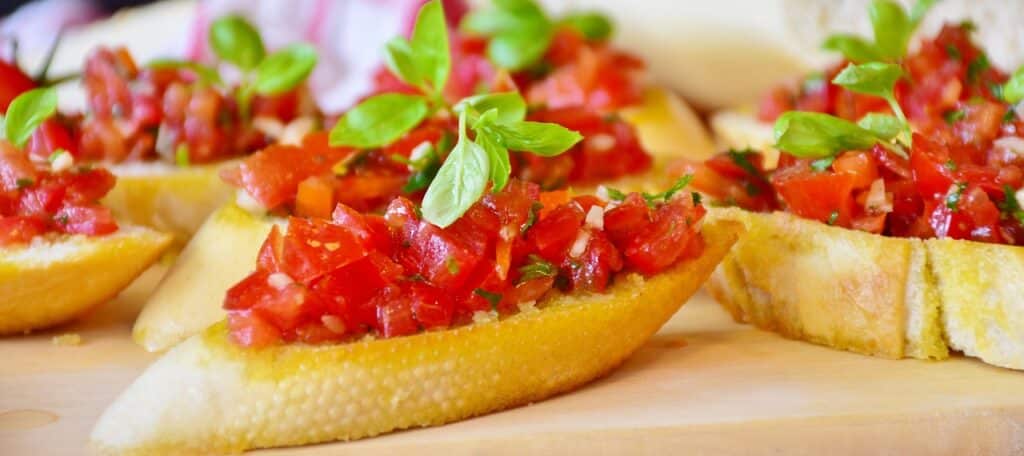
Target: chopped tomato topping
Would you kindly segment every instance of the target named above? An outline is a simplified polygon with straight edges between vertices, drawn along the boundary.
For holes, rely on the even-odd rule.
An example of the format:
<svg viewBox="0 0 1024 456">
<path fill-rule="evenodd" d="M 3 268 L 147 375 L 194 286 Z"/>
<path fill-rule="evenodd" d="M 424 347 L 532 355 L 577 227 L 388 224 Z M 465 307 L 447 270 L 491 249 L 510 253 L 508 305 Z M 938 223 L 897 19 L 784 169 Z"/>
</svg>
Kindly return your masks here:
<svg viewBox="0 0 1024 456">
<path fill-rule="evenodd" d="M 36 84 L 34 80 L 27 75 L 19 68 L 15 62 L 11 62 L 0 60 L 0 114 L 6 114 L 9 105 L 17 96 L 32 89 L 36 88 Z"/>
<path fill-rule="evenodd" d="M 333 212 L 333 221 L 290 217 L 287 232 L 274 228 L 259 253 L 256 271 L 227 291 L 224 303 L 233 340 L 242 346 L 262 346 L 284 342 L 318 343 L 347 341 L 370 332 L 380 337 L 394 337 L 470 323 L 479 311 L 507 315 L 517 312 L 520 305 L 537 301 L 556 285 L 564 290 L 603 292 L 618 272 L 626 270 L 648 275 L 658 274 L 685 258 L 699 255 L 702 247 L 698 227 L 705 210 L 686 194 L 667 201 L 650 200 L 633 193 L 613 207 L 603 200 L 587 196 L 573 197 L 540 193 L 538 185 L 512 179 L 503 191 L 488 194 L 448 228 L 440 228 L 420 218 L 415 204 L 402 196 L 393 200 L 383 216 L 362 213 L 340 203 Z"/>
<path fill-rule="evenodd" d="M 117 224 L 109 210 L 97 202 L 114 187 L 115 177 L 106 169 L 74 167 L 54 171 L 50 163 L 32 159 L 26 151 L 19 150 L 5 141 L 0 141 L 0 246 L 28 242 L 35 236 L 51 233 L 98 235 L 108 234 L 117 230 Z"/>
</svg>

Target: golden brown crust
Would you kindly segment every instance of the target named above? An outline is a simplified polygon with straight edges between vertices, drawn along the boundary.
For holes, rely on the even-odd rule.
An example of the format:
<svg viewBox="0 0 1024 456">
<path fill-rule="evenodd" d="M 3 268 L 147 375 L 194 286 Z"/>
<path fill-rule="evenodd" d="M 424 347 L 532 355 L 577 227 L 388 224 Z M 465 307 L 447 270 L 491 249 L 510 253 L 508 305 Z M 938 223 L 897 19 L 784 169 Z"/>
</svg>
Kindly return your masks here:
<svg viewBox="0 0 1024 456">
<path fill-rule="evenodd" d="M 937 314 L 921 311 L 935 306 L 934 297 L 925 291 L 931 286 L 924 266 L 924 244 L 917 240 L 890 238 L 828 226 L 783 213 L 757 214 L 735 209 L 713 209 L 708 219 L 732 219 L 746 224 L 747 233 L 713 275 L 708 284 L 709 291 L 738 321 L 750 323 L 786 336 L 836 348 L 887 358 L 919 357 L 924 358 L 942 358 L 946 357 Z"/>
</svg>

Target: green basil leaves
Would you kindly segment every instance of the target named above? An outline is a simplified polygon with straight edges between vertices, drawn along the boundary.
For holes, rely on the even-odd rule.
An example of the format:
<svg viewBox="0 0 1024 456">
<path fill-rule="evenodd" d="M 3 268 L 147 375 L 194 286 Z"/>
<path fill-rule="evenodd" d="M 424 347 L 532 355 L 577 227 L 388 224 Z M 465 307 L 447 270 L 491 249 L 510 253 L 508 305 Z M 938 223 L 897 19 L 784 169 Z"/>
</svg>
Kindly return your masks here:
<svg viewBox="0 0 1024 456">
<path fill-rule="evenodd" d="M 908 13 L 900 4 L 892 0 L 873 0 L 868 9 L 874 36 L 874 42 L 848 34 L 837 34 L 828 37 L 823 44 L 823 49 L 840 52 L 846 59 L 856 63 L 879 60 L 886 61 L 895 61 L 900 59 L 906 54 L 909 42 L 914 32 L 929 9 L 935 4 L 938 0 L 918 0 Z"/>
<path fill-rule="evenodd" d="M 232 64 L 243 70 L 251 70 L 257 67 L 264 58 L 266 53 L 263 41 L 258 31 L 246 20 L 240 16 L 234 15 L 227 15 L 219 18 L 212 23 L 209 32 L 209 44 L 219 58 Z"/>
<path fill-rule="evenodd" d="M 468 137 L 466 133 L 466 114 L 461 114 L 459 122 L 459 138 L 454 148 L 439 170 L 434 180 L 424 196 L 422 207 L 423 218 L 440 227 L 447 227 L 463 215 L 482 195 L 485 190 L 491 171 L 488 151 Z"/>
<path fill-rule="evenodd" d="M 1024 100 L 1024 65 L 1014 73 L 1006 84 L 1002 86 L 1002 98 L 1009 103 L 1016 104 Z"/>
<path fill-rule="evenodd" d="M 372 97 L 364 101 L 344 114 L 330 133 L 329 140 L 333 146 L 348 146 L 360 148 L 370 148 L 381 147 L 393 142 L 420 123 L 428 114 L 427 100 L 420 96 L 392 93 Z"/>
<path fill-rule="evenodd" d="M 21 94 L 10 103 L 4 122 L 4 132 L 6 139 L 19 148 L 24 146 L 38 127 L 48 118 L 55 114 L 57 110 L 57 93 L 55 88 L 38 88 L 30 90 Z"/>
<path fill-rule="evenodd" d="M 446 84 L 451 67 L 447 27 L 442 6 L 436 2 L 428 2 L 419 11 L 412 35 L 411 41 L 401 37 L 394 38 L 385 45 L 385 61 L 393 74 L 406 83 L 416 87 L 429 94 L 440 93 Z"/>
</svg>

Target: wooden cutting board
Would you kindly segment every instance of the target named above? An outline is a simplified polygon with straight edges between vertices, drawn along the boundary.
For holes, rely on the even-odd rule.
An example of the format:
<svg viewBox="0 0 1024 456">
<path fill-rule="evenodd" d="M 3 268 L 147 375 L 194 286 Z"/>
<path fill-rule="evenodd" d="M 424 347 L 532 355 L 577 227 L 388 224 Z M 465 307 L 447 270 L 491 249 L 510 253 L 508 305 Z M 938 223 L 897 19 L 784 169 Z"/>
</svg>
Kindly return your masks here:
<svg viewBox="0 0 1024 456">
<path fill-rule="evenodd" d="M 269 451 L 265 454 L 441 454 L 448 456 L 467 454 L 579 453 L 586 454 L 889 454 L 1024 455 L 1024 373 L 994 368 L 969 359 L 958 358 L 943 362 L 880 360 L 788 340 L 735 323 L 704 294 L 699 294 L 629 361 L 611 375 L 573 393 L 533 405 L 441 427 L 401 432 L 369 440 Z M 23 337 L 0 339 L 0 455 L 74 455 L 87 453 L 87 437 L 100 412 L 155 358 L 130 342 L 130 325 L 146 293 L 162 271 L 150 271 L 114 302 L 72 326 Z M 50 339 L 72 331 L 83 338 L 80 346 L 56 346 Z"/>
</svg>

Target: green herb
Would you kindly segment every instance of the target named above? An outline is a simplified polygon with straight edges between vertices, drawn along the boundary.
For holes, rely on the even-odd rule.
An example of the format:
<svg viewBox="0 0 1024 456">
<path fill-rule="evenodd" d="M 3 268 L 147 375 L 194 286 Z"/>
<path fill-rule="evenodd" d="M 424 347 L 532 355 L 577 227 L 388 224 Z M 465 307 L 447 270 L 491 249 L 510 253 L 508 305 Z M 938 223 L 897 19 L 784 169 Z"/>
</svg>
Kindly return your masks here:
<svg viewBox="0 0 1024 456">
<path fill-rule="evenodd" d="M 57 112 L 57 93 L 55 88 L 49 88 L 38 88 L 30 90 L 19 95 L 10 103 L 5 117 L 4 132 L 6 139 L 19 148 L 24 146 L 40 124 Z"/>
<path fill-rule="evenodd" d="M 520 232 L 521 236 L 525 236 L 527 231 L 535 224 L 538 218 L 539 212 L 543 208 L 543 204 L 538 201 L 534 201 L 531 206 L 527 219 L 521 227 Z"/>
<path fill-rule="evenodd" d="M 524 266 L 520 267 L 519 271 L 521 275 L 520 282 L 523 282 L 540 278 L 554 277 L 557 273 L 557 269 L 552 263 L 548 262 L 538 255 L 530 254 L 528 257 L 529 262 Z"/>
<path fill-rule="evenodd" d="M 54 163 L 58 158 L 65 154 L 70 154 L 67 150 L 63 148 L 58 148 L 47 157 L 47 161 L 50 163 Z"/>
<path fill-rule="evenodd" d="M 479 199 L 490 181 L 493 191 L 499 191 L 506 186 L 511 174 L 510 150 L 552 156 L 564 152 L 582 140 L 582 135 L 556 124 L 525 121 L 527 105 L 519 92 L 485 94 L 469 97 L 449 107 L 441 93 L 451 68 L 447 32 L 440 0 L 432 0 L 421 8 L 411 40 L 395 39 L 389 42 L 386 51 L 389 69 L 402 80 L 419 88 L 422 94 L 384 94 L 369 98 L 344 114 L 330 133 L 330 145 L 372 148 L 386 146 L 405 134 L 434 112 L 441 111 L 459 116 L 459 131 L 457 143 L 437 170 L 414 178 L 409 182 L 419 189 L 425 182 L 429 182 L 422 206 L 424 218 L 435 225 L 446 227 L 455 221 Z M 530 0 L 505 0 L 498 3 L 499 9 L 508 12 L 514 10 L 515 14 L 478 17 L 491 20 L 526 17 L 540 11 Z M 499 23 L 483 23 L 482 27 L 507 27 Z"/>
<path fill-rule="evenodd" d="M 962 57 L 961 53 L 955 45 L 951 44 L 947 44 L 945 49 L 948 56 L 953 60 L 959 61 Z"/>
<path fill-rule="evenodd" d="M 329 138 L 332 146 L 348 146 L 360 148 L 370 148 L 381 147 L 393 142 L 420 123 L 427 116 L 429 108 L 427 100 L 420 96 L 394 93 L 387 93 L 371 97 L 346 112 L 331 131 Z"/>
<path fill-rule="evenodd" d="M 904 113 L 895 97 L 894 88 L 896 82 L 903 77 L 903 71 L 898 65 L 878 62 L 870 62 L 858 65 L 850 64 L 835 77 L 832 82 L 854 92 L 879 97 L 886 100 L 899 122 L 900 141 L 904 144 L 911 145 L 912 135 L 910 126 Z M 890 121 L 885 125 L 879 123 L 883 118 L 875 116 L 869 121 L 869 125 L 885 127 L 885 131 L 891 131 L 891 127 L 898 126 Z M 875 135 L 887 140 L 898 135 L 887 136 L 876 134 Z M 874 132 L 874 127 L 868 129 Z"/>
<path fill-rule="evenodd" d="M 458 142 L 438 172 L 433 182 L 424 196 L 422 208 L 425 218 L 432 223 L 441 227 L 446 227 L 462 216 L 482 195 L 492 171 L 490 165 L 488 152 L 466 135 L 466 112 L 460 116 Z"/>
<path fill-rule="evenodd" d="M 815 171 L 822 172 L 830 168 L 836 157 L 828 157 L 815 160 L 810 163 L 810 167 Z"/>
<path fill-rule="evenodd" d="M 1004 198 L 1003 201 L 997 204 L 1001 212 L 1001 217 L 1006 218 L 1013 218 L 1022 223 L 1024 223 L 1024 213 L 1016 197 L 1016 193 L 1013 188 L 1008 185 L 1003 185 Z"/>
<path fill-rule="evenodd" d="M 963 20 L 959 25 L 960 28 L 969 33 L 974 32 L 978 29 L 976 25 L 973 21 L 969 20 Z"/>
<path fill-rule="evenodd" d="M 188 167 L 190 164 L 190 157 L 189 148 L 186 143 L 182 143 L 178 145 L 175 151 L 175 161 L 178 166 L 183 167 Z"/>
<path fill-rule="evenodd" d="M 929 9 L 935 4 L 937 0 L 917 0 L 909 13 L 893 0 L 873 0 L 869 7 L 869 11 L 874 37 L 873 41 L 847 34 L 837 34 L 828 37 L 823 44 L 823 49 L 840 52 L 849 60 L 855 62 L 863 62 L 880 60 L 889 61 L 897 61 L 905 55 L 912 35 Z"/>
<path fill-rule="evenodd" d="M 956 183 L 946 197 L 945 202 L 946 207 L 955 212 L 959 210 L 959 203 L 967 186 L 967 183 L 962 182 L 960 183 Z"/>
<path fill-rule="evenodd" d="M 22 189 L 30 187 L 34 184 L 34 180 L 30 178 L 19 178 L 17 179 L 16 180 L 16 185 L 18 189 Z"/>
<path fill-rule="evenodd" d="M 292 90 L 308 78 L 316 65 L 318 58 L 315 48 L 307 44 L 300 43 L 291 45 L 271 54 L 261 61 L 256 69 L 253 87 L 257 94 L 270 95 L 280 94 Z"/>
<path fill-rule="evenodd" d="M 613 26 L 610 20 L 605 16 L 599 13 L 591 12 L 585 12 L 583 13 L 573 13 L 563 18 L 560 22 L 573 28 L 578 31 L 589 41 L 602 41 L 607 39 L 613 34 Z"/>
<path fill-rule="evenodd" d="M 1010 104 L 1016 104 L 1023 100 L 1024 100 L 1024 66 L 1021 66 L 1012 76 L 1006 84 L 1002 86 L 1003 99 Z"/>
<path fill-rule="evenodd" d="M 666 202 L 670 201 L 674 195 L 689 185 L 693 178 L 693 175 L 687 174 L 678 179 L 673 185 L 663 192 L 653 194 L 643 193 L 642 195 L 649 205 L 652 205 L 660 200 Z"/>
<path fill-rule="evenodd" d="M 1015 108 L 1011 106 L 1007 110 L 1002 119 L 1002 123 L 1010 123 L 1014 121 L 1017 117 L 1016 113 Z"/>
<path fill-rule="evenodd" d="M 693 205 L 697 206 L 701 205 L 702 201 L 702 196 L 700 193 L 696 192 L 691 192 L 691 196 Z"/>
<path fill-rule="evenodd" d="M 215 54 L 222 60 L 232 64 L 242 71 L 242 78 L 236 95 L 238 105 L 243 117 L 248 117 L 252 98 L 256 94 L 273 95 L 290 91 L 306 80 L 317 63 L 318 58 L 315 48 L 306 44 L 294 44 L 268 55 L 258 31 L 243 17 L 235 15 L 228 15 L 219 18 L 211 24 L 209 35 L 209 43 Z M 213 69 L 196 63 L 164 60 L 151 63 L 150 66 L 167 66 L 185 68 L 194 72 L 202 79 L 211 83 L 222 84 L 221 79 Z"/>
<path fill-rule="evenodd" d="M 953 124 L 965 118 L 966 114 L 963 110 L 952 110 L 944 113 L 943 117 L 947 124 Z"/>
<path fill-rule="evenodd" d="M 605 41 L 613 34 L 613 26 L 607 18 L 601 14 L 590 12 L 571 14 L 558 21 L 551 20 L 534 0 L 496 0 L 491 8 L 478 9 L 467 14 L 460 25 L 461 29 L 468 32 L 489 37 L 487 52 L 488 58 L 499 67 L 514 71 L 540 67 L 544 55 L 550 46 L 556 29 L 559 24 L 571 27 L 580 32 L 589 41 Z"/>
<path fill-rule="evenodd" d="M 903 131 L 904 123 L 898 118 L 891 115 L 876 113 L 869 113 L 860 119 L 857 123 L 858 125 L 874 134 L 878 137 L 885 140 L 890 141 L 898 137 Z"/>
<path fill-rule="evenodd" d="M 391 159 L 407 165 L 415 171 L 411 176 L 402 190 L 405 193 L 412 193 L 427 188 L 432 181 L 440 167 L 441 163 L 440 157 L 436 150 L 448 148 L 447 134 L 439 143 L 436 147 L 428 144 L 426 152 L 421 156 L 413 160 L 400 155 L 393 155 Z"/>
<path fill-rule="evenodd" d="M 835 210 L 830 213 L 830 214 L 827 220 L 826 221 L 827 225 L 832 226 L 836 223 L 839 217 L 839 212 Z"/>
<path fill-rule="evenodd" d="M 986 55 L 983 52 L 968 64 L 967 73 L 967 80 L 969 84 L 975 83 L 982 73 L 990 68 L 990 63 Z"/>
<path fill-rule="evenodd" d="M 739 167 L 751 176 L 765 181 L 766 179 L 762 172 L 750 162 L 748 156 L 754 153 L 754 151 L 747 149 L 742 150 L 730 149 L 727 153 L 727 155 L 733 163 Z"/>
<path fill-rule="evenodd" d="M 451 257 L 447 257 L 445 264 L 446 268 L 450 274 L 455 275 L 460 272 L 460 266 L 456 260 Z"/>
<path fill-rule="evenodd" d="M 609 187 L 605 187 L 607 194 L 610 200 L 617 201 L 623 201 L 627 195 L 623 192 L 619 190 Z"/>
<path fill-rule="evenodd" d="M 57 217 L 57 219 L 58 223 L 62 225 L 67 225 L 69 222 L 69 216 L 67 215 L 63 215 L 63 214 Z"/>
<path fill-rule="evenodd" d="M 800 158 L 822 158 L 834 156 L 843 151 L 868 149 L 883 140 L 872 132 L 844 119 L 820 113 L 795 111 L 785 113 L 777 119 L 774 128 L 774 135 L 777 148 Z"/>
<path fill-rule="evenodd" d="M 216 85 L 223 85 L 223 81 L 216 69 L 198 62 L 184 60 L 166 59 L 158 59 L 149 62 L 146 66 L 153 69 L 181 69 L 190 71 L 196 75 L 204 83 Z"/>
<path fill-rule="evenodd" d="M 943 164 L 944 168 L 950 171 L 956 171 L 958 168 L 956 162 L 951 159 L 949 159 Z"/>
<path fill-rule="evenodd" d="M 502 294 L 490 292 L 481 288 L 474 289 L 475 294 L 483 298 L 488 301 L 492 308 L 492 310 L 496 310 L 502 299 Z"/>
</svg>

